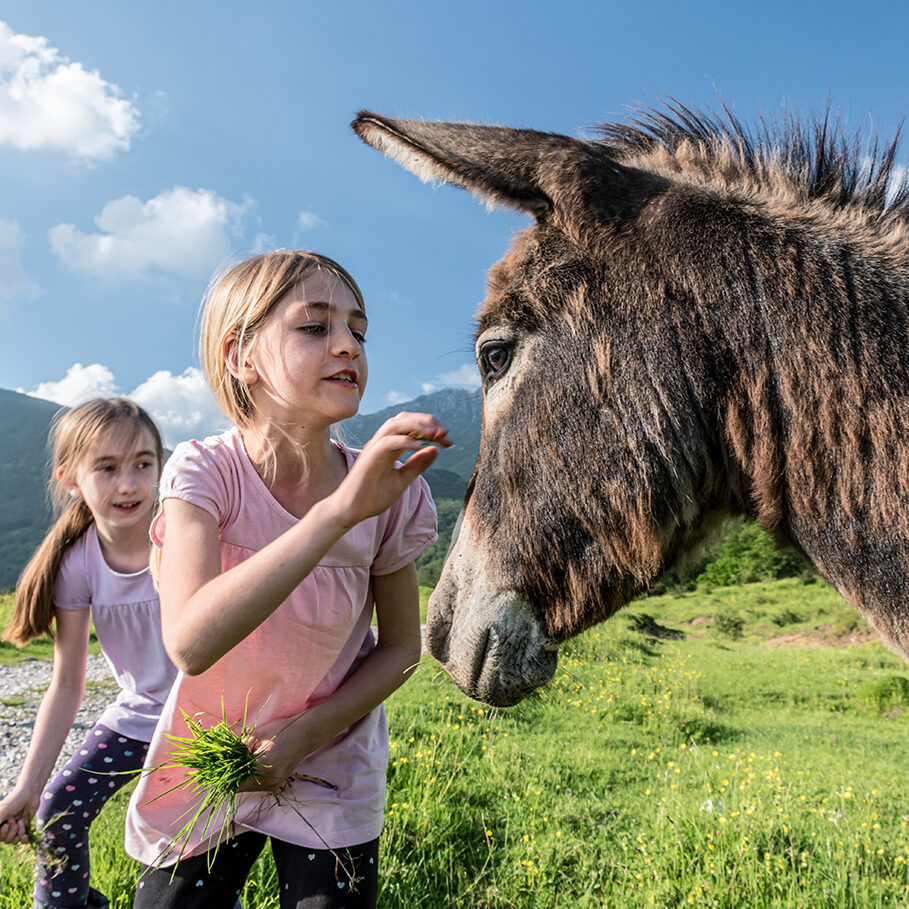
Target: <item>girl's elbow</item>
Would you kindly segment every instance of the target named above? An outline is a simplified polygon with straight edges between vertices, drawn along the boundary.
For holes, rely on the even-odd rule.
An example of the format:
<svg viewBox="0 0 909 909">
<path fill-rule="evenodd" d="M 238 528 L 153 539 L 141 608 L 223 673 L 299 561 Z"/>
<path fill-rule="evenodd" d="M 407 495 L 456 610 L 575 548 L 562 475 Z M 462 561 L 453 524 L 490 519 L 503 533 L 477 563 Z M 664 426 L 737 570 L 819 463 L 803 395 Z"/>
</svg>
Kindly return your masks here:
<svg viewBox="0 0 909 909">
<path fill-rule="evenodd" d="M 189 653 L 183 654 L 170 655 L 175 666 L 187 676 L 197 676 L 201 674 L 211 667 L 213 661 L 207 661 L 199 659 L 196 655 Z"/>
<path fill-rule="evenodd" d="M 409 678 L 415 671 L 420 661 L 422 648 L 418 641 L 416 644 L 405 648 L 402 656 L 403 674 L 405 679 Z"/>
<path fill-rule="evenodd" d="M 192 642 L 183 640 L 179 634 L 174 633 L 168 634 L 164 633 L 162 638 L 166 652 L 177 669 L 189 676 L 199 675 L 210 667 L 211 663 L 204 661 L 196 648 L 192 646 Z"/>
<path fill-rule="evenodd" d="M 196 676 L 200 675 L 210 668 L 215 661 L 212 659 L 207 659 L 204 655 L 192 650 L 184 650 L 176 653 L 176 658 L 172 656 L 175 666 L 188 676 Z"/>
</svg>

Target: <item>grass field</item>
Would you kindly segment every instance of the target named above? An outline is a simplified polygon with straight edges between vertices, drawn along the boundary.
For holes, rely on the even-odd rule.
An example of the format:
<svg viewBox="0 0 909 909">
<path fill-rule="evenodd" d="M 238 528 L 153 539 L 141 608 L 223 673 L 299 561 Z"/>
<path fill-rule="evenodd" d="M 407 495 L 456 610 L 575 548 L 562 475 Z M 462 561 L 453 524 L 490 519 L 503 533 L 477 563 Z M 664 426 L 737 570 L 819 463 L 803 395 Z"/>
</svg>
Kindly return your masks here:
<svg viewBox="0 0 909 909">
<path fill-rule="evenodd" d="M 676 907 L 909 907 L 909 803 L 904 782 L 909 761 L 909 680 L 909 667 L 877 642 L 854 612 L 823 584 L 783 581 L 646 599 L 562 649 L 557 676 L 546 689 L 514 709 L 493 711 L 463 697 L 427 656 L 414 678 L 387 702 L 392 742 L 380 902 L 381 907 Z M 93 828 L 93 881 L 119 907 L 130 906 L 135 870 L 120 848 L 125 799 L 118 798 Z M 1 848 L 0 908 L 29 905 L 30 859 L 22 849 Z M 279 906 L 270 859 L 260 861 L 242 899 L 247 909 Z"/>
</svg>

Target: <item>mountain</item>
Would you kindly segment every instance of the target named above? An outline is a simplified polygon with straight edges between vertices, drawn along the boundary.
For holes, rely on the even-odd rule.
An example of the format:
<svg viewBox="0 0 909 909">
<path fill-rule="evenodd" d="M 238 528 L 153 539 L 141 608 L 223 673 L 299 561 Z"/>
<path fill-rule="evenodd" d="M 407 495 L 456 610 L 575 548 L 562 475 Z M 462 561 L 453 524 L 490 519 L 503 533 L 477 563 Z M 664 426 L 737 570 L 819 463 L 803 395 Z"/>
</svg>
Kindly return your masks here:
<svg viewBox="0 0 909 909">
<path fill-rule="evenodd" d="M 47 445 L 51 421 L 59 405 L 0 388 L 0 541 L 0 591 L 14 585 L 24 565 L 39 544 L 50 522 L 51 514 L 45 491 L 50 452 Z M 386 419 L 403 410 L 432 413 L 449 428 L 454 445 L 442 452 L 426 475 L 435 499 L 461 501 L 466 491 L 467 481 L 472 473 L 479 447 L 482 404 L 481 393 L 449 388 L 373 414 L 359 415 L 339 425 L 338 437 L 355 448 L 363 445 Z"/>
<path fill-rule="evenodd" d="M 0 591 L 16 583 L 21 569 L 42 539 L 52 516 L 45 490 L 49 457 L 48 436 L 52 419 L 59 409 L 57 404 L 10 391 L 0 389 L 0 515 Z"/>
<path fill-rule="evenodd" d="M 411 401 L 369 414 L 360 414 L 338 425 L 338 439 L 354 447 L 361 447 L 375 432 L 384 421 L 402 411 L 423 412 L 432 414 L 448 427 L 453 444 L 449 449 L 441 449 L 432 469 L 428 472 L 434 495 L 440 498 L 463 497 L 463 491 L 457 496 L 443 495 L 432 481 L 432 475 L 443 470 L 456 475 L 466 484 L 473 472 L 479 449 L 482 420 L 482 394 L 480 390 L 472 391 L 452 388 L 421 396 Z"/>
</svg>

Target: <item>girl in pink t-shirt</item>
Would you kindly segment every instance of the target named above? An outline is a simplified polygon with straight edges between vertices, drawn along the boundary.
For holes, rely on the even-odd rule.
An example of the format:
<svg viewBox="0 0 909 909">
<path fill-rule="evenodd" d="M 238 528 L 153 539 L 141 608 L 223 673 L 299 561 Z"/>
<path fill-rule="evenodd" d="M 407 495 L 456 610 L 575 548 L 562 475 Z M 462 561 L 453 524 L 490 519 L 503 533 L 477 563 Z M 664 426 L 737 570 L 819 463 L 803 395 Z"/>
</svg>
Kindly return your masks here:
<svg viewBox="0 0 909 909">
<path fill-rule="evenodd" d="M 172 846 L 188 808 L 179 771 L 158 769 L 143 775 L 131 800 L 127 818 L 127 851 L 148 866 L 139 881 L 134 907 L 219 907 L 232 904 L 268 837 L 277 866 L 282 906 L 374 906 L 378 887 L 378 837 L 383 824 L 388 737 L 382 701 L 404 682 L 419 660 L 420 636 L 415 557 L 435 539 L 435 512 L 422 474 L 439 451 L 425 442 L 448 445 L 447 430 L 429 415 L 404 413 L 387 421 L 359 454 L 331 441 L 331 425 L 356 414 L 368 375 L 364 345 L 367 320 L 361 292 L 349 274 L 332 260 L 309 252 L 281 251 L 258 256 L 234 267 L 211 290 L 202 316 L 202 363 L 217 399 L 236 426 L 222 435 L 177 446 L 161 480 L 162 509 L 152 524 L 152 540 L 160 549 L 159 581 L 164 641 L 180 672 L 161 717 L 145 766 L 165 764 L 174 736 L 186 736 L 185 715 L 205 724 L 255 722 L 251 745 L 269 769 L 262 783 L 245 785 L 229 830 L 215 817 L 205 837 L 199 822 L 179 861 Z M 378 641 L 369 627 L 375 609 Z M 402 466 L 396 458 L 414 452 Z"/>
<path fill-rule="evenodd" d="M 149 572 L 149 528 L 164 451 L 159 433 L 148 413 L 126 399 L 95 399 L 65 412 L 55 424 L 52 485 L 62 513 L 18 580 L 13 621 L 4 636 L 20 645 L 55 629 L 52 681 L 40 705 L 24 765 L 13 790 L 0 803 L 0 842 L 23 842 L 29 822 L 36 816 L 44 840 L 36 876 L 35 906 L 78 907 L 108 905 L 107 899 L 89 886 L 89 828 L 105 802 L 140 769 L 153 731 L 176 674 L 162 643 L 158 597 Z M 113 703 L 109 704 L 70 761 L 42 792 L 72 725 L 83 694 L 91 622 L 102 651 L 121 690 Z"/>
</svg>

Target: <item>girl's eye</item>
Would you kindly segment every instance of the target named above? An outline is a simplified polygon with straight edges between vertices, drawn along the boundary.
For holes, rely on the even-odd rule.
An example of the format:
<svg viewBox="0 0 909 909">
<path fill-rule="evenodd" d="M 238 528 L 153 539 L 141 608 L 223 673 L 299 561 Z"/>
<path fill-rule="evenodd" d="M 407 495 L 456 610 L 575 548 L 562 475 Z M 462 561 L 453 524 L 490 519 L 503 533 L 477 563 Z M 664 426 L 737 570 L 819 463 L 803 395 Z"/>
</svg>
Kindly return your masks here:
<svg viewBox="0 0 909 909">
<path fill-rule="evenodd" d="M 358 331 L 352 331 L 351 334 L 357 341 L 361 345 L 366 343 L 366 338 L 365 333 Z"/>
<path fill-rule="evenodd" d="M 302 332 L 318 335 L 325 331 L 325 326 L 318 324 L 309 324 L 299 327 Z"/>
</svg>

